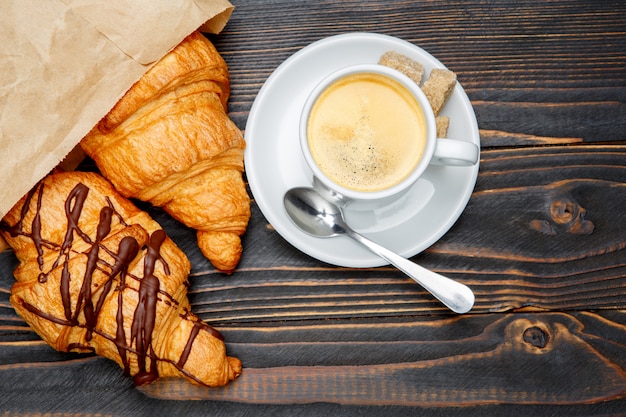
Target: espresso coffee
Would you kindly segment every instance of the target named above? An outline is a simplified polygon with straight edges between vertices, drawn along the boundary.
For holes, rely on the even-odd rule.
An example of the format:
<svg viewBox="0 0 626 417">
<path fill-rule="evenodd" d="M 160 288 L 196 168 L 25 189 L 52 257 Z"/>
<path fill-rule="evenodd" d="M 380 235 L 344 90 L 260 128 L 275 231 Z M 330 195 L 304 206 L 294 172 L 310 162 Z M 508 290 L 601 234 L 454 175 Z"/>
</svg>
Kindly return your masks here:
<svg viewBox="0 0 626 417">
<path fill-rule="evenodd" d="M 415 168 L 421 160 L 427 141 L 426 120 L 419 103 L 410 92 L 398 82 L 384 75 L 375 73 L 356 73 L 344 77 L 334 82 L 321 93 L 312 107 L 307 123 L 307 138 L 310 151 L 315 162 L 324 174 L 336 184 L 355 191 L 373 192 L 387 189 L 403 181 Z"/>
</svg>

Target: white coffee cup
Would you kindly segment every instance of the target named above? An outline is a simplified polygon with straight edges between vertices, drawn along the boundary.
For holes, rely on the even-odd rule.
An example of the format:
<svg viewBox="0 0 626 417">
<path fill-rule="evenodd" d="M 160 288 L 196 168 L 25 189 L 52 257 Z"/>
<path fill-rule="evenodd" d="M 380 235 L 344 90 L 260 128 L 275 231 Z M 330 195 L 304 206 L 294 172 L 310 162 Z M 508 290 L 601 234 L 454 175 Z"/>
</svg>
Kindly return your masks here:
<svg viewBox="0 0 626 417">
<path fill-rule="evenodd" d="M 306 101 L 301 114 L 299 129 L 301 150 L 308 166 L 313 173 L 314 187 L 327 198 L 356 209 L 371 209 L 389 204 L 405 193 L 418 179 L 431 164 L 459 166 L 470 166 L 478 163 L 479 149 L 474 143 L 462 140 L 437 138 L 435 117 L 429 102 L 419 86 L 399 71 L 377 64 L 360 64 L 343 68 L 327 76 L 313 89 Z"/>
</svg>

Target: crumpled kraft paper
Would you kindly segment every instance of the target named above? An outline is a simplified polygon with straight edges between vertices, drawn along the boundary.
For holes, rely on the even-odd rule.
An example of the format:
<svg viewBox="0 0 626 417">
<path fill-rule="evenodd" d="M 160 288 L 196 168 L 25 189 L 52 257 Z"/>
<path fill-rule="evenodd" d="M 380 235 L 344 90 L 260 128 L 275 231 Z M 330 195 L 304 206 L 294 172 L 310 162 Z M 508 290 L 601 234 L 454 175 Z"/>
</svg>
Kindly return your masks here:
<svg viewBox="0 0 626 417">
<path fill-rule="evenodd" d="M 204 32 L 219 33 L 229 20 L 233 7 L 227 0 L 3 0 L 0 4 L 0 155 L 0 219 L 25 194 L 72 150 L 82 138 L 115 104 L 123 95 L 153 64 L 197 28 Z"/>
</svg>

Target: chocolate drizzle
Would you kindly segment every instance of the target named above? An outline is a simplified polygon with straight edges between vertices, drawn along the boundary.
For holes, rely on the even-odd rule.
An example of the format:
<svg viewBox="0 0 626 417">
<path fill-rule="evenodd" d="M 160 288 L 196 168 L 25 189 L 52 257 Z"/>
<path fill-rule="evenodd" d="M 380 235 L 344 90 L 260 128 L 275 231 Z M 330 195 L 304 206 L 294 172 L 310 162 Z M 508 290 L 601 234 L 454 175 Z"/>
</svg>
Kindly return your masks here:
<svg viewBox="0 0 626 417">
<path fill-rule="evenodd" d="M 19 220 L 14 226 L 9 226 L 3 218 L 0 222 L 0 230 L 7 231 L 13 238 L 22 235 L 27 236 L 31 238 L 38 254 L 37 259 L 40 271 L 43 270 L 44 264 L 44 245 L 52 247 L 50 243 L 43 240 L 41 236 L 41 218 L 40 214 L 43 194 L 43 186 L 42 184 L 30 190 L 26 197 L 25 202 L 21 209 L 21 215 Z M 31 232 L 29 235 L 23 232 L 23 222 L 30 208 L 32 199 L 37 192 L 38 195 L 35 216 L 31 225 Z M 40 274 L 38 277 L 39 282 L 44 282 L 47 278 L 44 274 Z"/>
<path fill-rule="evenodd" d="M 193 345 L 195 339 L 201 330 L 204 330 L 208 332 L 214 337 L 220 340 L 223 340 L 223 336 L 216 330 L 205 323 L 199 320 L 195 320 L 194 325 L 191 332 L 189 336 L 185 347 L 182 353 L 176 366 L 182 370 L 191 352 Z"/>
<path fill-rule="evenodd" d="M 59 325 L 86 328 L 84 340 L 71 342 L 65 350 L 92 351 L 98 347 L 90 344 L 95 334 L 112 341 L 116 346 L 125 375 L 131 374 L 131 355 L 135 355 L 138 369 L 134 377 L 135 384 L 140 385 L 151 382 L 159 377 L 157 361 L 169 362 L 184 374 L 200 382 L 183 369 L 188 359 L 197 335 L 202 330 L 223 341 L 223 336 L 219 332 L 189 313 L 185 307 L 179 316 L 184 320 L 193 321 L 193 326 L 182 353 L 177 361 L 157 357 L 153 343 L 159 301 L 167 308 L 179 308 L 179 302 L 160 288 L 160 281 L 155 271 L 158 264 L 165 275 L 170 275 L 170 267 L 160 251 L 167 237 L 163 230 L 157 230 L 150 234 L 143 248 L 135 237 L 125 236 L 119 242 L 116 252 L 102 244 L 112 233 L 116 219 L 123 228 L 137 226 L 128 226 L 107 197 L 107 204 L 102 209 L 93 240 L 78 224 L 91 189 L 79 182 L 68 195 L 64 205 L 67 228 L 61 244 L 47 241 L 42 237 L 41 207 L 44 194 L 45 182 L 41 182 L 26 197 L 18 222 L 11 227 L 4 219 L 0 223 L 0 229 L 13 237 L 24 236 L 31 239 L 37 250 L 37 263 L 39 267 L 38 285 L 51 285 L 50 274 L 61 268 L 58 292 L 63 306 L 63 317 L 58 317 L 22 299 L 19 304 L 28 312 Z M 108 299 L 117 301 L 117 309 L 115 313 L 115 335 L 110 335 L 98 327 L 99 316 Z M 82 281 L 73 285 L 71 281 L 82 278 L 71 274 L 71 262 L 78 257 L 86 258 Z M 137 256 L 143 256 L 143 277 L 129 273 L 130 266 Z M 49 269 L 45 270 L 45 248 L 56 251 L 56 258 Z M 137 291 L 137 304 L 132 311 L 132 305 L 124 296 L 125 291 Z M 33 204 L 36 198 L 35 213 L 29 229 L 23 224 Z M 77 240 L 88 244 L 88 249 L 80 254 L 74 248 Z M 124 325 L 128 312 L 133 315 L 128 335 Z M 73 301 L 71 287 L 80 284 L 80 290 Z M 95 277 L 103 273 L 107 276 L 103 284 L 95 281 Z M 104 255 L 113 259 L 113 263 L 105 261 Z"/>
<path fill-rule="evenodd" d="M 55 262 L 53 268 L 57 266 L 61 258 L 63 258 L 63 266 L 61 284 L 61 296 L 64 308 L 65 316 L 73 325 L 77 324 L 76 318 L 81 306 L 81 301 L 84 301 L 86 293 L 91 296 L 91 274 L 89 270 L 89 261 L 86 274 L 83 281 L 83 288 L 77 301 L 76 316 L 72 317 L 70 284 L 71 278 L 69 270 L 70 251 L 73 241 L 75 232 L 86 241 L 91 244 L 89 237 L 79 229 L 78 223 L 89 189 L 83 184 L 78 184 L 71 192 L 65 202 L 65 212 L 67 220 L 67 230 L 60 251 L 60 255 Z M 96 244 L 91 247 L 97 250 Z M 91 314 L 93 314 L 93 309 L 91 308 Z M 89 310 L 84 313 L 89 314 Z"/>
<path fill-rule="evenodd" d="M 152 348 L 152 333 L 155 325 L 156 307 L 159 290 L 159 282 L 158 278 L 154 276 L 154 270 L 157 260 L 161 260 L 166 274 L 169 275 L 169 268 L 167 264 L 160 255 L 160 248 L 166 237 L 165 232 L 161 230 L 157 230 L 150 237 L 145 258 L 144 267 L 144 275 L 140 282 L 139 293 L 139 302 L 134 314 L 131 330 L 131 342 L 135 343 L 137 351 L 139 371 L 135 377 L 135 384 L 140 385 L 150 382 L 158 378 L 158 373 L 154 361 L 151 361 L 149 370 L 146 367 L 147 355 L 154 356 Z"/>
</svg>

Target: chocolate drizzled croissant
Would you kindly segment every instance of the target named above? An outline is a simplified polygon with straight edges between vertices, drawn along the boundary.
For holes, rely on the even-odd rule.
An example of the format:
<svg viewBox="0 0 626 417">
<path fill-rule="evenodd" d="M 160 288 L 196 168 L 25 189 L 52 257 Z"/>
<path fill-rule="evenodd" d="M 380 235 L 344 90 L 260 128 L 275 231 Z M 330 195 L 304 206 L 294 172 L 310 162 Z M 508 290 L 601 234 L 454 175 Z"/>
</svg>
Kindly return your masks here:
<svg viewBox="0 0 626 417">
<path fill-rule="evenodd" d="M 209 40 L 196 31 L 154 65 L 121 99 L 81 142 L 81 147 L 96 163 L 102 174 L 110 180 L 122 195 L 140 199 L 161 207 L 176 219 L 196 230 L 199 248 L 217 269 L 227 272 L 234 270 L 239 261 L 242 250 L 240 237 L 245 231 L 250 215 L 250 201 L 242 177 L 245 142 L 241 132 L 227 115 L 226 104 L 230 91 L 229 75 L 226 64 Z"/>
<path fill-rule="evenodd" d="M 15 309 L 48 344 L 60 351 L 93 352 L 116 361 L 139 386 L 165 376 L 185 377 L 194 383 L 210 386 L 223 386 L 242 372 L 239 359 L 226 356 L 222 335 L 192 313 L 187 297 L 189 262 L 186 256 L 167 236 L 158 223 L 123 197 L 102 177 L 96 173 L 69 172 L 53 174 L 45 178 L 15 205 L 0 222 L 0 232 L 14 250 L 20 263 L 14 273 L 17 282 L 12 286 L 10 301 Z"/>
</svg>

